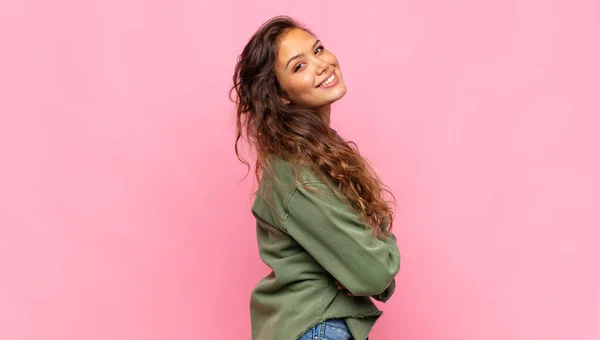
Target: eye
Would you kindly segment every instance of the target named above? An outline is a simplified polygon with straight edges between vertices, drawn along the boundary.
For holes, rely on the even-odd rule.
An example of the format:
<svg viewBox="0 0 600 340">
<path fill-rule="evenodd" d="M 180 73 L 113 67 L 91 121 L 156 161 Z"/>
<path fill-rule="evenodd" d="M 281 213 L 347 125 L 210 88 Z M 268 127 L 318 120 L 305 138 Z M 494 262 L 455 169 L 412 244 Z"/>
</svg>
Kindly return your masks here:
<svg viewBox="0 0 600 340">
<path fill-rule="evenodd" d="M 302 63 L 298 63 L 294 68 L 293 72 L 295 72 L 299 71 L 304 64 Z"/>
<path fill-rule="evenodd" d="M 316 48 L 315 53 L 316 54 L 317 54 L 324 50 L 325 49 L 323 45 L 320 45 L 320 46 Z"/>
</svg>

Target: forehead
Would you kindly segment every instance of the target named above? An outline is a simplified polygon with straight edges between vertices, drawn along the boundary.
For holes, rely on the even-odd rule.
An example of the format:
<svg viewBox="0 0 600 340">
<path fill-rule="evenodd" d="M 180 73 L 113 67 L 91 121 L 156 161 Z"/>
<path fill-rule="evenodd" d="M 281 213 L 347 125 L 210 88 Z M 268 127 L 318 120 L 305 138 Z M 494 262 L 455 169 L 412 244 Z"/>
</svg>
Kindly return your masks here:
<svg viewBox="0 0 600 340">
<path fill-rule="evenodd" d="M 278 47 L 278 61 L 285 64 L 289 58 L 301 53 L 305 53 L 312 48 L 312 46 L 317 39 L 316 37 L 305 31 L 301 29 L 294 28 L 290 30 L 283 34 Z"/>
</svg>

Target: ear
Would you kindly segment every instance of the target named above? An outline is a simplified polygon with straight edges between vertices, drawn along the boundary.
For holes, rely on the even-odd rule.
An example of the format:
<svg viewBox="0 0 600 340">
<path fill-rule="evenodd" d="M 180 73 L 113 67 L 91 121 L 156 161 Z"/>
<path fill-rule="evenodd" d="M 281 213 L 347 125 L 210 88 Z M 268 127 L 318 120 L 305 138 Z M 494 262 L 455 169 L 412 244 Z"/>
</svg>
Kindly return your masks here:
<svg viewBox="0 0 600 340">
<path fill-rule="evenodd" d="M 284 105 L 288 105 L 291 104 L 291 99 L 290 101 L 289 96 L 286 91 L 280 90 L 279 92 L 279 96 L 281 101 Z"/>
</svg>

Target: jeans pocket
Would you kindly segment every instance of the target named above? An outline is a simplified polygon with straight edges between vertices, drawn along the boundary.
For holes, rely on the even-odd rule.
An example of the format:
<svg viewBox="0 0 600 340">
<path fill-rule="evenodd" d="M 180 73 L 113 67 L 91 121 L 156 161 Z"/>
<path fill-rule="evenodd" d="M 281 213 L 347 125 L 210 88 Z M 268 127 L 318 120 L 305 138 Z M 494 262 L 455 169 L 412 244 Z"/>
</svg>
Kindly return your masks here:
<svg viewBox="0 0 600 340">
<path fill-rule="evenodd" d="M 298 339 L 299 340 L 313 340 L 314 330 L 314 328 L 311 328 Z"/>
<path fill-rule="evenodd" d="M 354 339 L 352 336 L 350 331 L 343 319 L 334 319 L 325 321 L 325 325 L 324 340 L 350 340 Z"/>
</svg>

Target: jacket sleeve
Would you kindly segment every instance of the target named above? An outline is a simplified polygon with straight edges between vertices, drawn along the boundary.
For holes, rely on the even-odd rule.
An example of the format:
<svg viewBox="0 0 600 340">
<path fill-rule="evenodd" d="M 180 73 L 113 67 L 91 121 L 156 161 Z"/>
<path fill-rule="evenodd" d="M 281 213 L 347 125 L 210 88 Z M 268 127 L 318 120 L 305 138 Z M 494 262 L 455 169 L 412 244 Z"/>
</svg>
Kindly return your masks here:
<svg viewBox="0 0 600 340">
<path fill-rule="evenodd" d="M 394 278 L 386 290 L 383 293 L 376 295 L 371 296 L 376 300 L 380 301 L 384 303 L 388 301 L 391 297 L 393 294 L 395 290 L 395 280 Z"/>
<path fill-rule="evenodd" d="M 392 293 L 395 285 L 394 278 L 400 269 L 400 254 L 396 243 L 395 236 L 381 240 L 374 237 L 371 229 L 366 227 L 355 212 L 344 202 L 338 199 L 324 183 L 309 183 L 311 187 L 319 189 L 316 193 L 302 187 L 297 187 L 288 202 L 284 224 L 287 232 L 337 280 L 351 293 L 356 296 L 379 296 L 383 300 L 383 294 L 391 287 Z"/>
</svg>

